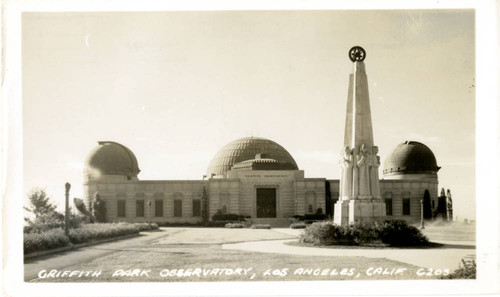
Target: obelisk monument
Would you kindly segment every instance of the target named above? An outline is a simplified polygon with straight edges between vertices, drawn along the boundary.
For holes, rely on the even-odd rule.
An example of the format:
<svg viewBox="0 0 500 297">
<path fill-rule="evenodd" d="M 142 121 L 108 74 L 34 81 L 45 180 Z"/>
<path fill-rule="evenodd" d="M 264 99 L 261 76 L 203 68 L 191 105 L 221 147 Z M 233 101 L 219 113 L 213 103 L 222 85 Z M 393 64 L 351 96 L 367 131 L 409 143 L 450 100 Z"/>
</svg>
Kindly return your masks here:
<svg viewBox="0 0 500 297">
<path fill-rule="evenodd" d="M 367 77 L 363 60 L 367 57 L 363 48 L 356 46 L 349 51 L 349 57 L 353 64 L 353 70 L 349 78 L 349 85 L 347 103 L 344 145 L 341 151 L 340 163 L 341 171 L 339 201 L 335 204 L 334 215 L 334 223 L 339 224 L 346 224 L 358 221 L 362 222 L 371 221 L 383 221 L 385 216 L 385 203 L 382 202 L 380 193 L 378 169 L 380 165 L 380 158 L 378 154 L 378 147 L 374 145 Z"/>
</svg>

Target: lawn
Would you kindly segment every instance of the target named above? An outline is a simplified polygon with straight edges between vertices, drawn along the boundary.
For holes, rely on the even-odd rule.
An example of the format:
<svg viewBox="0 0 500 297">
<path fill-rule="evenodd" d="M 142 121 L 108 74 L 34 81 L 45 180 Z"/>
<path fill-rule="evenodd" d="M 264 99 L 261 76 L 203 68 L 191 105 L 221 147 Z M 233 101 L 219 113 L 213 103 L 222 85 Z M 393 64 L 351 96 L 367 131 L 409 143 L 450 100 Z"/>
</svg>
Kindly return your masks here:
<svg viewBox="0 0 500 297">
<path fill-rule="evenodd" d="M 61 269 L 58 271 L 101 271 L 99 277 L 88 276 L 35 279 L 32 282 L 132 282 L 225 281 L 264 281 L 331 280 L 348 280 L 359 279 L 367 280 L 390 279 L 429 279 L 426 276 L 417 277 L 416 272 L 420 267 L 382 258 L 378 259 L 358 257 L 299 256 L 280 254 L 270 254 L 232 250 L 222 250 L 221 243 L 240 241 L 290 238 L 291 236 L 270 230 L 236 229 L 185 229 L 168 228 L 163 237 L 147 242 L 143 241 L 98 258 Z M 143 272 L 138 276 L 112 276 L 118 272 L 129 272 L 136 270 Z M 404 271 L 394 275 L 397 269 Z M 385 270 L 385 274 L 380 274 Z"/>
</svg>

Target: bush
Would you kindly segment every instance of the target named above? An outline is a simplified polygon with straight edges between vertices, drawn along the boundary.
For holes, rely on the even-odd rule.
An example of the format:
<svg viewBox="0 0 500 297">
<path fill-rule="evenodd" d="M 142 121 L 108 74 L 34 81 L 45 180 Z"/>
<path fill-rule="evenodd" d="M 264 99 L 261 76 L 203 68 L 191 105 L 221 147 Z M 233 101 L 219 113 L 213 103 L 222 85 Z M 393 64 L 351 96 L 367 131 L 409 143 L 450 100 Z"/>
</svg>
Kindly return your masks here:
<svg viewBox="0 0 500 297">
<path fill-rule="evenodd" d="M 381 242 L 393 246 L 414 246 L 427 244 L 428 240 L 418 229 L 412 226 L 408 226 L 405 221 L 390 221 L 380 225 L 375 222 L 371 223 L 356 223 L 342 226 L 334 224 L 333 221 L 327 221 L 323 222 L 317 222 L 310 225 L 306 228 L 300 238 L 300 242 L 307 243 L 320 244 L 325 243 L 355 245 L 377 243 Z"/>
<path fill-rule="evenodd" d="M 421 233 L 419 229 L 413 226 L 409 226 L 405 221 L 386 221 L 380 230 L 380 238 L 383 242 L 391 245 L 392 246 L 416 246 L 428 244 L 428 238 Z"/>
<path fill-rule="evenodd" d="M 49 230 L 42 233 L 24 233 L 24 254 L 32 253 L 33 252 L 51 249 L 67 246 L 70 242 L 68 238 L 65 235 L 63 229 L 59 228 L 54 228 L 56 229 Z"/>
<path fill-rule="evenodd" d="M 253 225 L 252 224 L 251 229 L 271 229 L 271 226 L 268 224 L 255 224 L 257 225 Z"/>
<path fill-rule="evenodd" d="M 69 243 L 78 244 L 96 240 L 104 239 L 139 233 L 142 231 L 147 231 L 156 230 L 159 228 L 157 224 L 141 223 L 132 224 L 128 223 L 104 223 L 100 224 L 89 224 L 83 225 L 79 228 L 69 229 L 69 238 L 65 236 L 64 232 L 62 228 L 57 228 L 37 233 L 33 232 L 24 234 L 24 254 L 28 253 L 38 251 L 56 248 L 68 245 Z"/>
<path fill-rule="evenodd" d="M 327 215 L 325 214 L 317 213 L 315 214 L 306 214 L 303 216 L 304 220 L 317 221 L 319 221 L 327 219 Z"/>
<path fill-rule="evenodd" d="M 245 216 L 236 214 L 227 214 L 217 213 L 212 216 L 212 221 L 245 221 Z"/>
<path fill-rule="evenodd" d="M 158 224 L 154 223 L 134 223 L 134 224 L 138 229 L 140 232 L 147 231 L 158 230 L 159 228 Z"/>
<path fill-rule="evenodd" d="M 47 213 L 48 214 L 41 215 L 33 220 L 26 219 L 27 226 L 26 224 L 23 229 L 24 233 L 41 233 L 52 229 L 59 228 L 64 228 L 65 220 L 64 214 L 54 211 Z M 83 215 L 77 215 L 70 213 L 69 220 L 69 228 L 79 228 L 82 224 L 89 223 L 89 218 Z"/>
<path fill-rule="evenodd" d="M 441 276 L 441 279 L 476 279 L 476 264 L 475 260 L 466 261 L 465 259 L 462 259 L 462 263 L 461 263 L 459 268 L 451 273 L 451 274 L 445 276 Z"/>
<path fill-rule="evenodd" d="M 303 229 L 307 227 L 308 226 L 304 223 L 292 223 L 290 226 L 291 229 Z"/>
<path fill-rule="evenodd" d="M 98 224 L 91 224 L 85 225 L 79 228 L 74 229 L 70 229 L 69 236 L 71 242 L 75 244 L 87 242 L 91 241 L 127 235 L 136 234 L 142 231 L 152 230 L 148 228 L 154 228 L 151 223 L 151 227 L 148 227 L 149 223 L 139 223 L 135 224 L 123 223 L 102 223 Z M 155 223 L 154 225 L 158 227 Z"/>
<path fill-rule="evenodd" d="M 227 223 L 226 225 L 225 223 L 225 228 L 244 228 L 244 226 L 242 224 L 238 223 Z"/>
</svg>

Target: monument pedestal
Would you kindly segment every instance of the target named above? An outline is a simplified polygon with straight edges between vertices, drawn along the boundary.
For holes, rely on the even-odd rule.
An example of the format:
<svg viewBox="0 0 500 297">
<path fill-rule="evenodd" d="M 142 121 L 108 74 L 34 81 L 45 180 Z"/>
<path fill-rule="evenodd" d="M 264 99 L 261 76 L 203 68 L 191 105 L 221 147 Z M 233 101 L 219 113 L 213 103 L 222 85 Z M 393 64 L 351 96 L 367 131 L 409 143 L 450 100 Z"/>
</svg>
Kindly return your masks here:
<svg viewBox="0 0 500 297">
<path fill-rule="evenodd" d="M 386 208 L 385 204 L 382 200 L 378 199 L 371 199 L 367 200 L 363 199 L 353 199 L 349 200 L 340 200 L 335 203 L 334 212 L 334 223 L 338 225 L 343 225 L 350 224 L 356 222 L 373 222 L 371 221 L 384 222 L 386 215 Z"/>
</svg>

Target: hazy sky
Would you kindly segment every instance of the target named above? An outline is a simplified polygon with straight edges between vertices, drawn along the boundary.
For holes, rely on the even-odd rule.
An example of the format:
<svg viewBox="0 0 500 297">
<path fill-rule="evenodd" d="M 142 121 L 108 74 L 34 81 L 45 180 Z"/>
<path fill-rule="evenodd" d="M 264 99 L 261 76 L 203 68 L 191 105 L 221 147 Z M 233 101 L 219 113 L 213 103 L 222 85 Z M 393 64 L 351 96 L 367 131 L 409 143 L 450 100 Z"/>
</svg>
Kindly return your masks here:
<svg viewBox="0 0 500 297">
<path fill-rule="evenodd" d="M 82 197 L 83 163 L 89 151 L 101 140 L 118 141 L 135 152 L 141 171 L 139 179 L 201 179 L 211 159 L 222 146 L 235 139 L 252 135 L 272 139 L 287 148 L 307 177 L 339 178 L 338 158 L 343 141 L 348 79 L 352 66 L 347 54 L 352 45 L 360 45 L 367 51 L 366 66 L 369 83 L 375 145 L 379 145 L 382 162 L 397 144 L 406 140 L 422 141 L 433 150 L 439 166 L 439 186 L 451 189 L 454 200 L 454 213 L 460 217 L 475 218 L 475 86 L 474 14 L 473 10 L 408 11 L 306 11 L 190 12 L 90 13 L 24 13 L 23 18 L 22 60 L 23 82 L 24 193 L 35 187 L 44 187 L 62 207 L 65 181 L 73 184 L 71 197 Z"/>
</svg>

